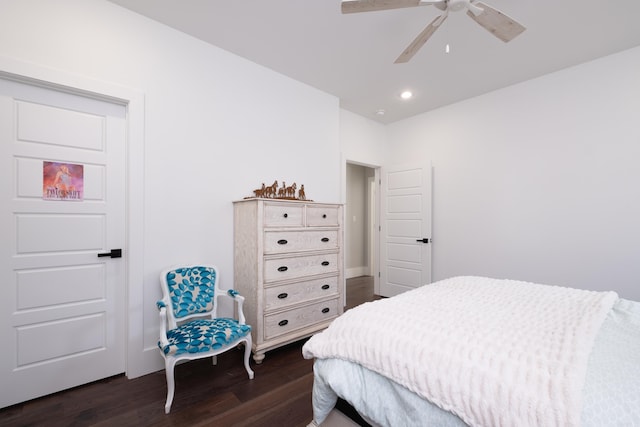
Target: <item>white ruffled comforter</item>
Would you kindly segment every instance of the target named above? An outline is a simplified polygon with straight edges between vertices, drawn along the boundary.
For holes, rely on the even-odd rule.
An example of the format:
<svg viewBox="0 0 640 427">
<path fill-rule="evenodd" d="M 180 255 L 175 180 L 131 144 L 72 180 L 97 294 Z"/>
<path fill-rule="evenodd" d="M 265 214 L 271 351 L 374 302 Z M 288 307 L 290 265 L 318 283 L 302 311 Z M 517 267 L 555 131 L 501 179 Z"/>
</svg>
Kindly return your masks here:
<svg viewBox="0 0 640 427">
<path fill-rule="evenodd" d="M 349 311 L 334 321 L 328 329 L 310 339 L 302 349 L 305 358 L 338 358 L 358 363 L 371 370 L 386 376 L 444 409 L 451 411 L 471 426 L 577 426 L 580 422 L 582 391 L 589 354 L 599 328 L 617 298 L 614 292 L 597 292 L 514 281 L 472 277 L 458 277 L 434 283 L 392 298 L 365 304 Z"/>
</svg>

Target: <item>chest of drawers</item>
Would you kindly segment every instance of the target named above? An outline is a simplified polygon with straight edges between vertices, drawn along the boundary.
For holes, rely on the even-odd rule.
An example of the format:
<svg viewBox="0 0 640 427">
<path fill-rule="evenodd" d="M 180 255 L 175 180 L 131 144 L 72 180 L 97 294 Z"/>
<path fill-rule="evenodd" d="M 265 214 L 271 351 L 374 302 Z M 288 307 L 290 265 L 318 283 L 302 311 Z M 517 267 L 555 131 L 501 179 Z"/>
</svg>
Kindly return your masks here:
<svg viewBox="0 0 640 427">
<path fill-rule="evenodd" d="M 247 322 L 252 326 L 253 342 L 253 357 L 256 363 L 261 363 L 267 351 L 311 335 L 327 327 L 329 323 L 343 312 L 344 300 L 342 205 L 332 204 L 266 199 L 248 199 L 234 202 L 234 286 L 245 298 L 244 310 Z"/>
</svg>

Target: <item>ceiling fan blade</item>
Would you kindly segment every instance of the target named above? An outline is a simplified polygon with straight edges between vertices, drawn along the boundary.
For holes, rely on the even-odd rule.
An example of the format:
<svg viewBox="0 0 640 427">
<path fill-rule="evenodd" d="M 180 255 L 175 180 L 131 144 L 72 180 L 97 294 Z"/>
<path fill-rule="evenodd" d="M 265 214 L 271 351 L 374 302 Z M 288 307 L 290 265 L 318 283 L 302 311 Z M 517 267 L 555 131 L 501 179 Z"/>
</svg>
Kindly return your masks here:
<svg viewBox="0 0 640 427">
<path fill-rule="evenodd" d="M 481 2 L 475 2 L 472 4 L 485 10 L 477 15 L 470 11 L 467 11 L 467 15 L 495 36 L 505 42 L 509 42 L 524 31 L 526 28 L 522 25 L 503 13 Z"/>
<path fill-rule="evenodd" d="M 440 26 L 447 16 L 446 13 L 442 15 L 435 18 L 414 40 L 400 55 L 395 61 L 394 63 L 404 63 L 408 62 L 427 41 Z"/>
<path fill-rule="evenodd" d="M 423 2 L 420 0 L 349 0 L 341 2 L 342 13 L 353 13 L 373 11 L 421 6 L 431 4 L 431 2 Z"/>
</svg>

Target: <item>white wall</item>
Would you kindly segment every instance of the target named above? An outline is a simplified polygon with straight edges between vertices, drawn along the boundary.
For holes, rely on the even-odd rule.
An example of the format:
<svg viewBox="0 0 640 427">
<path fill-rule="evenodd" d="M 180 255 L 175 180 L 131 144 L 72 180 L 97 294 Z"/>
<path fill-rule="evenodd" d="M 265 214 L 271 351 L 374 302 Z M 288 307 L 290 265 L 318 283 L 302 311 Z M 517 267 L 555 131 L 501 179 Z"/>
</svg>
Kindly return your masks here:
<svg viewBox="0 0 640 427">
<path fill-rule="evenodd" d="M 420 156 L 432 159 L 434 167 L 433 218 L 433 280 L 464 274 L 509 278 L 598 290 L 617 290 L 622 297 L 640 300 L 640 125 L 640 47 L 630 50 L 389 125 L 389 163 L 402 163 Z"/>
<path fill-rule="evenodd" d="M 342 109 L 340 111 L 340 144 L 343 160 L 343 165 L 346 169 L 346 161 L 372 167 L 381 166 L 386 162 L 388 146 L 387 127 L 379 123 Z M 345 177 L 343 170 L 343 183 Z"/>
<path fill-rule="evenodd" d="M 138 166 L 144 168 L 144 214 L 141 222 L 129 224 L 135 229 L 144 228 L 143 257 L 131 260 L 137 266 L 143 265 L 142 283 L 130 283 L 130 295 L 141 294 L 143 298 L 132 319 L 140 318 L 143 324 L 132 326 L 139 329 L 141 341 L 135 345 L 148 356 L 148 369 L 158 369 L 160 358 L 155 347 L 158 331 L 155 302 L 160 296 L 157 274 L 167 265 L 188 262 L 212 262 L 221 269 L 222 287 L 233 287 L 233 201 L 250 195 L 263 181 L 269 184 L 275 180 L 304 184 L 308 198 L 318 201 L 337 202 L 341 195 L 340 112 L 338 99 L 102 0 L 15 1 L 0 0 L 0 56 L 52 70 L 51 76 L 66 73 L 135 89 L 144 95 L 144 163 Z"/>
</svg>

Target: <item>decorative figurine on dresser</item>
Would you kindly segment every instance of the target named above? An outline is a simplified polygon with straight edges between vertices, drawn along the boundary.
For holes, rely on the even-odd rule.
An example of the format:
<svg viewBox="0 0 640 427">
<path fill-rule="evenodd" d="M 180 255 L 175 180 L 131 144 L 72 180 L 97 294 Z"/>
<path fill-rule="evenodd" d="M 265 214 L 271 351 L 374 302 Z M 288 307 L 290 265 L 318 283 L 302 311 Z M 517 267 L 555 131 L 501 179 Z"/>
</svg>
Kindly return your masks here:
<svg viewBox="0 0 640 427">
<path fill-rule="evenodd" d="M 245 298 L 244 309 L 248 324 L 252 325 L 254 361 L 259 364 L 265 358 L 265 352 L 311 335 L 325 328 L 343 312 L 344 296 L 342 204 L 316 203 L 306 199 L 303 185 L 299 187 L 299 197 L 286 188 L 292 188 L 295 192 L 296 185 L 278 187 L 277 180 L 274 185 L 254 191 L 257 196 L 234 202 L 234 286 Z M 285 189 L 279 196 L 279 189 Z"/>
</svg>

